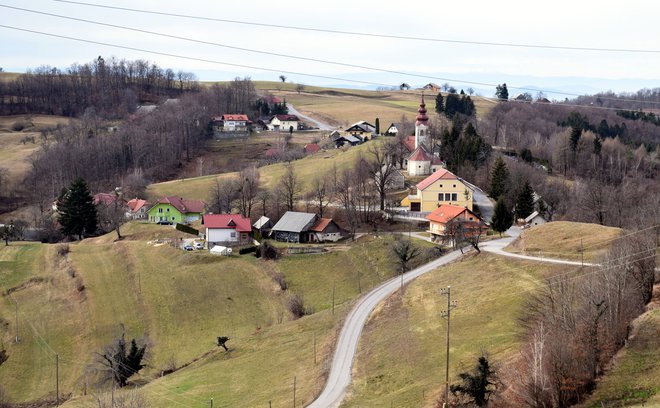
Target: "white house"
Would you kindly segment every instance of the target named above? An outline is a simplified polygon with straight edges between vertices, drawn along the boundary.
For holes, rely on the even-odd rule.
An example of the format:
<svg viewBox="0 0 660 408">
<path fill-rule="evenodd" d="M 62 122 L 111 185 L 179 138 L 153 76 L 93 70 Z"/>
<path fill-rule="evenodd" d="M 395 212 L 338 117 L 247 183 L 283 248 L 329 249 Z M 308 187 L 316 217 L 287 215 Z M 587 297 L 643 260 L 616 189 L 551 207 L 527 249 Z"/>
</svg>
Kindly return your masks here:
<svg viewBox="0 0 660 408">
<path fill-rule="evenodd" d="M 238 214 L 204 214 L 202 223 L 206 230 L 206 239 L 209 250 L 217 245 L 232 246 L 249 244 L 251 241 L 251 224 L 250 219 Z"/>
<path fill-rule="evenodd" d="M 215 132 L 229 132 L 246 131 L 248 126 L 250 122 L 248 116 L 243 114 L 224 114 L 219 117 L 214 117 L 212 120 L 212 127 Z"/>
<path fill-rule="evenodd" d="M 540 215 L 538 211 L 534 211 L 533 213 L 528 216 L 525 220 L 525 225 L 532 226 L 541 225 L 547 223 L 547 220 L 541 215 Z"/>
<path fill-rule="evenodd" d="M 270 121 L 267 125 L 268 130 L 275 131 L 288 131 L 292 128 L 295 132 L 299 127 L 299 118 L 295 115 L 283 114 L 279 114 L 272 117 Z"/>
</svg>

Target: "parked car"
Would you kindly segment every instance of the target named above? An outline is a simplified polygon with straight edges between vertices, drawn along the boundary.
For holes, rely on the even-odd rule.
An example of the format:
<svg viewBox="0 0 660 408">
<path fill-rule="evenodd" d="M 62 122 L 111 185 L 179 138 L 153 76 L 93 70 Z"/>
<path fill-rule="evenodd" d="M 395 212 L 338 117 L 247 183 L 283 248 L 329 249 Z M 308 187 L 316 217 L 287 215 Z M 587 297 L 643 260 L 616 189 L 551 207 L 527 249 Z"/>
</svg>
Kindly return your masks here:
<svg viewBox="0 0 660 408">
<path fill-rule="evenodd" d="M 193 251 L 194 249 L 192 245 L 190 244 L 185 244 L 183 247 L 184 250 L 189 251 Z"/>
<path fill-rule="evenodd" d="M 194 248 L 198 250 L 200 250 L 204 249 L 204 244 L 200 242 L 195 242 L 194 244 Z"/>
</svg>

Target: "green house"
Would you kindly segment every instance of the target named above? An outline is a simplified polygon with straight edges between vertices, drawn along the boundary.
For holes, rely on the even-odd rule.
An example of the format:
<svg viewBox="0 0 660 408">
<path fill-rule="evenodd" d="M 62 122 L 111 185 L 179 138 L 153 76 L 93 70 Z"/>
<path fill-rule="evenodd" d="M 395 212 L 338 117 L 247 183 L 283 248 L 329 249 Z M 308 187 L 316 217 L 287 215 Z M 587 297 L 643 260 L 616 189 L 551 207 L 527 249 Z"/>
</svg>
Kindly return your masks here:
<svg viewBox="0 0 660 408">
<path fill-rule="evenodd" d="M 165 224 L 184 223 L 189 223 L 198 220 L 200 220 L 205 208 L 205 203 L 200 200 L 188 200 L 174 196 L 168 196 L 157 201 L 147 212 L 149 222 Z"/>
</svg>

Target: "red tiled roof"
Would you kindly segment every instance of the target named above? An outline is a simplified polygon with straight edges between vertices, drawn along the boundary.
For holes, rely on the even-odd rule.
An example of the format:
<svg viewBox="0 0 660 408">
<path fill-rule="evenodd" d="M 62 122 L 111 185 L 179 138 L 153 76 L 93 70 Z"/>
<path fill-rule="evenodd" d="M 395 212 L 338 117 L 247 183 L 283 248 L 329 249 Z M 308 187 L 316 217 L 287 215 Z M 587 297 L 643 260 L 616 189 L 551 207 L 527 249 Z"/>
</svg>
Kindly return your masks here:
<svg viewBox="0 0 660 408">
<path fill-rule="evenodd" d="M 315 144 L 308 144 L 304 146 L 304 149 L 305 153 L 310 154 L 316 153 L 320 150 L 320 146 L 318 144 L 314 143 Z"/>
<path fill-rule="evenodd" d="M 408 161 L 427 161 L 431 162 L 433 158 L 433 156 L 425 151 L 421 146 L 420 146 L 411 153 L 411 155 L 408 159 Z"/>
<path fill-rule="evenodd" d="M 434 165 L 441 165 L 445 163 L 438 157 L 434 155 L 432 157 L 431 164 Z"/>
<path fill-rule="evenodd" d="M 200 213 L 204 210 L 205 204 L 202 200 L 186 200 L 182 198 L 174 196 L 170 196 L 160 199 L 156 204 L 170 204 L 183 214 L 188 213 Z"/>
<path fill-rule="evenodd" d="M 221 120 L 240 121 L 249 121 L 249 119 L 247 115 L 243 114 L 223 114 L 221 118 Z"/>
<path fill-rule="evenodd" d="M 434 183 L 438 180 L 443 179 L 454 179 L 454 180 L 458 179 L 457 176 L 445 169 L 439 169 L 425 179 L 420 182 L 416 185 L 417 189 L 421 191 L 425 189 Z"/>
<path fill-rule="evenodd" d="M 142 208 L 148 205 L 147 201 L 142 199 L 135 198 L 130 200 L 127 203 L 127 205 L 132 212 L 137 212 Z"/>
<path fill-rule="evenodd" d="M 203 224 L 206 228 L 213 229 L 234 229 L 239 232 L 251 232 L 251 224 L 250 219 L 238 214 L 205 214 L 203 217 Z"/>
<path fill-rule="evenodd" d="M 93 196 L 93 203 L 96 205 L 102 204 L 105 205 L 109 205 L 113 204 L 118 201 L 119 201 L 121 205 L 125 204 L 124 200 L 119 198 L 114 194 L 110 193 L 98 193 Z"/>
<path fill-rule="evenodd" d="M 439 207 L 426 216 L 428 220 L 445 224 L 449 222 L 467 210 L 465 207 L 461 207 L 452 205 L 446 205 L 446 204 Z"/>
<path fill-rule="evenodd" d="M 408 151 L 411 152 L 414 150 L 415 150 L 415 136 L 413 135 L 409 135 L 408 137 L 407 135 L 403 142 Z"/>
<path fill-rule="evenodd" d="M 311 231 L 318 232 L 323 232 L 332 221 L 333 223 L 332 219 L 328 218 L 320 218 L 310 229 Z"/>
</svg>

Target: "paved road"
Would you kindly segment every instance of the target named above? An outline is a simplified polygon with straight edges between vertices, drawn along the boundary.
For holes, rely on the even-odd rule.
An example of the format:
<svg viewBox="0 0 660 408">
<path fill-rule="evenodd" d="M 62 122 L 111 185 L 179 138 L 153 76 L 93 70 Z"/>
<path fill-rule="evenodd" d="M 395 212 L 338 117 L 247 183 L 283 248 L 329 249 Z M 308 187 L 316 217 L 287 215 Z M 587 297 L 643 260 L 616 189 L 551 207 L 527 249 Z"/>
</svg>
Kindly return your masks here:
<svg viewBox="0 0 660 408">
<path fill-rule="evenodd" d="M 289 113 L 300 117 L 304 119 L 309 122 L 311 122 L 317 127 L 321 130 L 333 130 L 336 128 L 324 123 L 319 121 L 313 118 L 303 114 L 296 110 L 294 106 L 289 103 L 286 103 Z"/>
<path fill-rule="evenodd" d="M 480 211 L 482 219 L 488 223 L 491 222 L 494 211 L 494 206 L 490 199 L 488 198 L 487 194 L 480 189 L 474 187 L 474 193 L 473 198 L 475 203 L 478 207 Z"/>
<path fill-rule="evenodd" d="M 345 321 L 336 346 L 328 379 L 323 390 L 317 399 L 308 406 L 308 408 L 335 408 L 339 406 L 344 398 L 351 381 L 352 366 L 360 336 L 367 319 L 377 305 L 401 287 L 401 277 L 391 279 L 372 290 L 362 298 L 358 302 L 350 312 Z M 508 237 L 482 243 L 479 247 L 488 252 L 492 252 L 500 255 L 523 259 L 571 265 L 580 265 L 580 262 L 536 257 L 514 254 L 502 250 L 522 233 L 520 227 L 512 227 L 507 233 Z M 407 283 L 428 272 L 458 259 L 462 256 L 460 251 L 456 250 L 403 275 L 403 283 Z"/>
<path fill-rule="evenodd" d="M 330 373 L 324 389 L 317 399 L 307 407 L 310 408 L 331 408 L 338 407 L 345 396 L 347 388 L 351 381 L 351 370 L 359 339 L 366 321 L 373 310 L 379 303 L 401 287 L 401 277 L 395 277 L 378 286 L 363 297 L 351 311 L 346 319 L 336 346 Z M 456 250 L 420 267 L 408 272 L 403 275 L 404 284 L 424 274 L 461 257 L 461 252 Z"/>
</svg>

